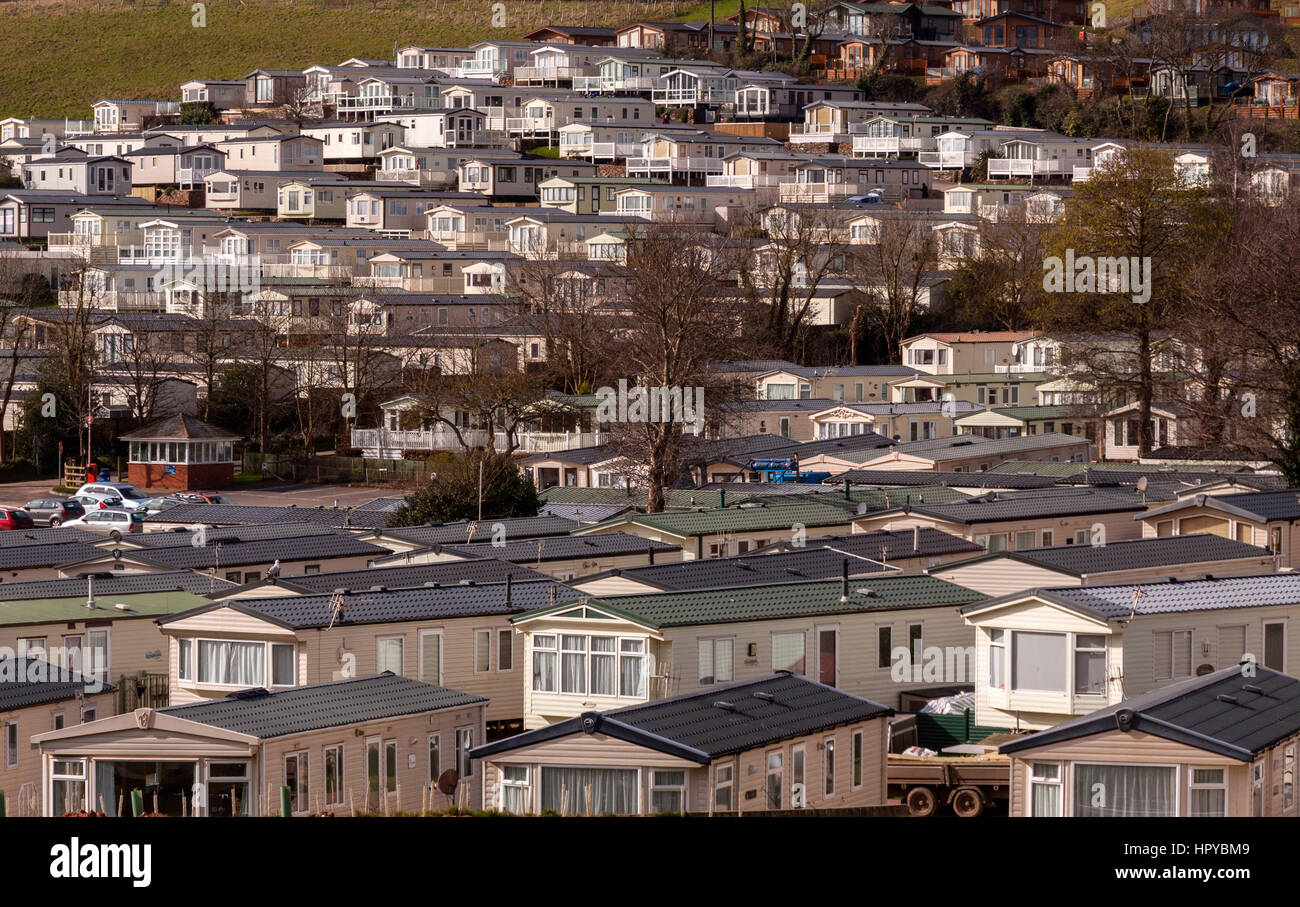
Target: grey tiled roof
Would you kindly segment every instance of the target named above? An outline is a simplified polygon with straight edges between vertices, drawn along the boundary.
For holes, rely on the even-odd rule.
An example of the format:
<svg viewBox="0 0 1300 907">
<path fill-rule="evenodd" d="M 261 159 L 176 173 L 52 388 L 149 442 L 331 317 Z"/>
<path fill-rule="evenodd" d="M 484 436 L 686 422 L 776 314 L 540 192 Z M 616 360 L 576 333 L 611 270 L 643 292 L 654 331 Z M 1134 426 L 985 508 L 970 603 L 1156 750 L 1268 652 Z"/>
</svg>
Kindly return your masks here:
<svg viewBox="0 0 1300 907">
<path fill-rule="evenodd" d="M 934 472 L 926 470 L 850 470 L 824 480 L 825 484 L 842 484 L 848 480 L 851 484 L 900 486 L 919 485 L 944 485 L 948 486 L 1010 489 L 1051 487 L 1055 484 L 1054 480 L 1044 476 L 1009 474 Z"/>
<path fill-rule="evenodd" d="M 198 595 L 207 595 L 212 592 L 235 588 L 236 584 L 218 578 L 201 575 L 189 570 L 131 574 L 106 571 L 95 574 L 95 596 L 107 596 L 154 592 L 183 591 Z M 39 599 L 85 597 L 88 591 L 88 582 L 82 575 L 76 578 L 39 580 L 0 583 L 0 601 L 21 601 L 27 599 Z"/>
<path fill-rule="evenodd" d="M 240 691 L 223 699 L 166 708 L 158 711 L 183 719 L 267 739 L 357 723 L 440 710 L 466 707 L 488 702 L 483 697 L 398 676 L 387 672 L 378 675 L 302 686 L 270 692 L 264 689 Z"/>
<path fill-rule="evenodd" d="M 1015 598 L 1034 595 L 1080 613 L 1108 620 L 1125 619 L 1132 615 L 1149 615 L 1293 605 L 1300 604 L 1300 573 L 1275 574 L 1182 581 L 1096 586 L 1060 587 L 1029 590 L 989 602 L 983 602 L 961 608 L 963 612 L 974 611 Z M 1135 604 L 1134 589 L 1140 591 Z"/>
<path fill-rule="evenodd" d="M 1246 558 L 1266 558 L 1272 555 L 1268 549 L 1209 534 L 1192 534 L 1112 542 L 1105 545 L 1069 545 L 1009 552 L 1018 558 L 1078 575 L 1124 570 Z"/>
<path fill-rule="evenodd" d="M 498 547 L 489 542 L 460 545 L 441 545 L 440 550 L 474 557 L 493 557 L 521 564 L 588 557 L 635 555 L 647 556 L 650 549 L 660 554 L 682 550 L 680 546 L 652 540 L 629 533 L 613 532 L 580 536 L 559 536 L 547 538 L 507 540 L 504 545 Z"/>
<path fill-rule="evenodd" d="M 225 504 L 180 504 L 144 518 L 146 524 L 169 523 L 217 525 L 241 525 L 275 523 L 308 522 L 339 528 L 363 529 L 381 527 L 390 515 L 381 511 L 349 511 L 343 508 L 307 508 Z"/>
<path fill-rule="evenodd" d="M 60 565 L 85 560 L 106 553 L 102 550 L 82 542 L 70 541 L 56 544 L 15 546 L 6 548 L 0 548 L 0 570 L 13 570 L 29 568 Z"/>
<path fill-rule="evenodd" d="M 1232 666 L 1207 675 L 1168 685 L 1059 724 L 1048 730 L 1004 743 L 998 750 L 1010 753 L 1115 730 L 1116 726 L 1174 741 L 1248 762 L 1270 746 L 1300 731 L 1300 680 L 1261 666 L 1255 666 L 1254 676 L 1244 676 L 1241 666 Z"/>
<path fill-rule="evenodd" d="M 329 626 L 332 619 L 336 626 L 432 619 L 511 614 L 578 597 L 576 590 L 552 580 L 511 584 L 509 605 L 506 601 L 507 584 L 501 583 L 468 586 L 454 585 L 378 591 L 351 591 L 344 595 L 342 616 L 335 616 L 332 594 L 233 599 L 159 619 L 160 625 L 220 607 L 229 607 L 293 629 Z"/>
<path fill-rule="evenodd" d="M 205 528 L 204 535 L 208 545 L 217 542 L 228 543 L 338 535 L 338 531 L 329 526 L 298 522 L 242 525 L 218 528 Z M 138 545 L 147 549 L 159 549 L 192 546 L 194 532 L 190 530 L 171 529 L 164 531 L 154 531 L 131 536 L 126 539 L 126 545 Z"/>
<path fill-rule="evenodd" d="M 1103 489 L 1081 488 L 1077 489 L 1060 489 L 1050 493 L 1009 493 L 995 497 L 983 496 L 959 503 L 912 506 L 911 512 L 962 525 L 1021 519 L 1034 519 L 1097 513 L 1139 512 L 1146 510 L 1141 497 L 1131 490 L 1111 491 Z"/>
<path fill-rule="evenodd" d="M 382 530 L 382 535 L 425 546 L 440 544 L 472 544 L 474 540 L 490 540 L 494 531 L 493 527 L 499 523 L 504 528 L 505 538 L 510 539 L 564 536 L 582 525 L 576 521 L 551 516 L 522 518 L 485 519 L 477 522 L 477 527 L 471 538 L 469 531 L 472 521 L 462 521 L 424 526 L 387 528 Z"/>
<path fill-rule="evenodd" d="M 938 556 L 944 554 L 984 552 L 983 546 L 956 535 L 932 528 L 920 528 L 918 533 L 911 530 L 876 530 L 848 535 L 823 536 L 807 540 L 806 548 L 824 547 L 843 554 L 888 561 L 901 558 Z M 791 542 L 783 542 L 762 550 L 794 550 Z"/>
<path fill-rule="evenodd" d="M 494 558 L 478 558 L 469 560 L 444 563 L 370 568 L 365 570 L 345 571 L 292 577 L 288 582 L 295 586 L 318 592 L 332 592 L 337 589 L 364 590 L 380 587 L 391 589 L 420 587 L 433 584 L 448 586 L 471 583 L 480 584 L 504 583 L 508 575 L 515 583 L 551 580 L 549 576 L 520 565 Z"/>
<path fill-rule="evenodd" d="M 230 540 L 217 544 L 212 541 L 202 547 L 194 547 L 188 544 L 171 547 L 156 548 L 134 553 L 124 552 L 124 558 L 138 557 L 167 567 L 192 569 L 269 563 L 275 560 L 293 561 L 353 556 L 380 557 L 391 553 L 386 549 L 363 541 L 346 533 L 325 534 L 244 541 Z M 94 554 L 103 555 L 107 553 L 101 549 L 96 549 Z"/>
<path fill-rule="evenodd" d="M 34 545 L 46 545 L 70 542 L 83 542 L 89 544 L 103 541 L 103 534 L 73 527 L 59 527 L 0 532 L 0 549 Z M 58 496 L 52 495 L 49 497 L 63 499 Z"/>
<path fill-rule="evenodd" d="M 898 452 L 916 455 L 939 461 L 982 456 L 1023 453 L 1027 455 L 1037 450 L 1072 444 L 1087 444 L 1086 438 L 1060 433 L 1044 433 L 996 439 L 991 439 L 970 435 L 959 435 L 899 444 Z"/>
<path fill-rule="evenodd" d="M 601 578 L 617 576 L 669 591 L 717 588 L 729 588 L 785 582 L 796 582 L 841 577 L 846 560 L 851 577 L 887 572 L 891 569 L 880 562 L 859 556 L 851 556 L 825 548 L 811 547 L 783 552 L 733 557 L 697 559 L 675 563 L 615 569 L 574 580 L 580 588 L 587 582 Z"/>
<path fill-rule="evenodd" d="M 592 731 L 707 764 L 720 756 L 741 752 L 784 740 L 892 714 L 886 706 L 795 675 L 780 673 L 759 680 L 711 687 L 703 691 L 602 713 L 593 712 L 479 747 L 470 752 L 476 759 L 585 731 L 584 721 L 592 721 Z"/>
<path fill-rule="evenodd" d="M 547 503 L 539 511 L 539 515 L 553 516 L 581 523 L 593 523 L 600 522 L 622 513 L 630 509 L 631 505 L 564 503 Z"/>
<path fill-rule="evenodd" d="M 88 688 L 95 685 L 95 681 L 84 678 L 76 672 L 64 670 L 55 665 L 27 656 L 17 657 L 12 656 L 0 659 L 0 712 L 7 712 L 31 706 L 71 699 L 84 692 L 93 692 Z M 99 691 L 110 691 L 115 688 L 109 683 L 99 683 Z"/>
</svg>

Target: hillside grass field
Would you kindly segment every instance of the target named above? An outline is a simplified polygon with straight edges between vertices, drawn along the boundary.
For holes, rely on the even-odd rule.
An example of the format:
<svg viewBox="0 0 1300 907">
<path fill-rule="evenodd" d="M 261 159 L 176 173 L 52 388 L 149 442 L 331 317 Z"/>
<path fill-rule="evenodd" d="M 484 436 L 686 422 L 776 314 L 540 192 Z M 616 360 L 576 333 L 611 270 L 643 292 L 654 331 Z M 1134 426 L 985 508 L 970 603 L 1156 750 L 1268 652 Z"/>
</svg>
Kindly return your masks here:
<svg viewBox="0 0 1300 907">
<path fill-rule="evenodd" d="M 89 119 L 91 103 L 104 98 L 179 99 L 181 82 L 196 78 L 237 79 L 258 68 L 296 69 L 318 64 L 335 65 L 350 57 L 393 58 L 395 48 L 408 45 L 463 46 L 490 38 L 514 39 L 545 24 L 619 26 L 632 21 L 708 19 L 709 3 L 692 0 L 504 0 L 505 26 L 493 27 L 493 0 L 206 0 L 206 27 L 194 27 L 192 3 L 184 0 L 14 0 L 0 4 L 0 32 L 11 51 L 0 57 L 0 116 L 61 116 Z M 719 22 L 737 10 L 739 0 L 717 0 L 714 11 Z"/>
</svg>

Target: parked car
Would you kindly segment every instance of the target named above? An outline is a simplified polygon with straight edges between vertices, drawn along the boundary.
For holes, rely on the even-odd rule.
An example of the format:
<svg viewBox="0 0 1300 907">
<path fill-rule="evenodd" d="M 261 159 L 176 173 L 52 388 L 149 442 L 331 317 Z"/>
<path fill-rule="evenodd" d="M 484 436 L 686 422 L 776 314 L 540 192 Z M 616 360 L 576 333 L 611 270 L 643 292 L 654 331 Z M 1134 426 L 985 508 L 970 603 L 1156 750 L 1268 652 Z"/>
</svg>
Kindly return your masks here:
<svg viewBox="0 0 1300 907">
<path fill-rule="evenodd" d="M 97 482 L 84 484 L 78 491 L 78 495 L 85 494 L 115 496 L 121 499 L 121 507 L 128 510 L 133 510 L 142 508 L 152 499 L 130 483 Z"/>
<path fill-rule="evenodd" d="M 85 515 L 86 509 L 77 499 L 49 498 L 30 501 L 22 508 L 29 513 L 37 526 L 57 527 L 70 520 L 77 519 Z"/>
<path fill-rule="evenodd" d="M 80 503 L 86 511 L 109 508 L 121 508 L 124 500 L 119 496 L 100 493 L 78 493 L 72 498 Z"/>
<path fill-rule="evenodd" d="M 143 531 L 142 526 L 145 514 L 139 511 L 129 511 L 118 509 L 103 509 L 91 511 L 81 518 L 64 523 L 64 528 L 80 528 L 92 531 L 107 533 L 112 539 L 120 539 L 124 534 L 139 533 Z"/>
<path fill-rule="evenodd" d="M 0 508 L 0 531 L 30 529 L 35 528 L 35 523 L 30 513 L 25 510 L 17 508 Z"/>
<path fill-rule="evenodd" d="M 203 504 L 234 504 L 233 500 L 226 496 L 211 492 L 177 492 L 167 496 L 167 499 L 180 503 Z"/>
</svg>

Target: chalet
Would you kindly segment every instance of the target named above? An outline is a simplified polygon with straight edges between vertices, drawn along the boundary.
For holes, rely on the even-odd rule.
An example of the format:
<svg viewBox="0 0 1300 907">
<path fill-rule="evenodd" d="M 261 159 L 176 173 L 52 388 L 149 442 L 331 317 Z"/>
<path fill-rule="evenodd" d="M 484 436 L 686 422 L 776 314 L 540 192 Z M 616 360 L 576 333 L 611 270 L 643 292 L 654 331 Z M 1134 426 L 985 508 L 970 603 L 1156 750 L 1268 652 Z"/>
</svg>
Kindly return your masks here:
<svg viewBox="0 0 1300 907">
<path fill-rule="evenodd" d="M 218 111 L 244 107 L 246 93 L 246 83 L 241 80 L 192 80 L 181 84 L 182 104 L 209 104 Z"/>
<path fill-rule="evenodd" d="M 1297 577 L 1291 573 L 1267 575 L 1030 589 L 960 607 L 963 619 L 977 630 L 976 721 L 996 726 L 1036 730 L 1145 694 L 1164 685 L 1223 670 L 1241 671 L 1243 659 L 1273 671 L 1294 670 L 1300 654 L 1289 638 L 1294 629 L 1288 620 L 1297 600 Z"/>
<path fill-rule="evenodd" d="M 95 133 L 133 133 L 166 122 L 174 122 L 179 114 L 179 102 L 158 100 L 134 100 L 108 99 L 95 102 L 92 106 Z"/>
<path fill-rule="evenodd" d="M 771 677 L 711 688 L 706 692 L 644 704 L 590 711 L 558 723 L 476 748 L 471 754 L 482 766 L 483 802 L 508 814 L 533 815 L 548 812 L 564 816 L 595 815 L 719 814 L 878 805 L 886 802 L 885 764 L 890 708 L 792 675 L 779 673 Z M 634 645 L 638 640 L 619 638 L 619 645 Z M 615 637 L 592 636 L 597 645 Z"/>
<path fill-rule="evenodd" d="M 1140 515 L 1142 537 L 1159 537 L 1206 532 L 1246 543 L 1266 547 L 1279 556 L 1282 568 L 1300 566 L 1300 534 L 1296 530 L 1296 521 L 1300 519 L 1300 492 L 1291 489 L 1221 494 L 1198 491 L 1169 504 L 1155 508 Z"/>
<path fill-rule="evenodd" d="M 39 753 L 43 783 L 42 816 L 90 808 L 109 816 L 128 816 L 130 791 L 141 790 L 150 814 L 168 816 L 278 816 L 281 807 L 268 801 L 267 791 L 289 789 L 289 815 L 413 813 L 427 807 L 431 786 L 445 769 L 454 766 L 463 782 L 457 801 L 439 796 L 433 807 L 479 807 L 469 750 L 485 736 L 483 697 L 384 673 L 292 688 L 256 688 L 219 699 L 157 709 L 145 708 L 35 735 L 31 740 Z M 230 663 L 216 652 L 199 670 L 229 669 Z"/>
</svg>

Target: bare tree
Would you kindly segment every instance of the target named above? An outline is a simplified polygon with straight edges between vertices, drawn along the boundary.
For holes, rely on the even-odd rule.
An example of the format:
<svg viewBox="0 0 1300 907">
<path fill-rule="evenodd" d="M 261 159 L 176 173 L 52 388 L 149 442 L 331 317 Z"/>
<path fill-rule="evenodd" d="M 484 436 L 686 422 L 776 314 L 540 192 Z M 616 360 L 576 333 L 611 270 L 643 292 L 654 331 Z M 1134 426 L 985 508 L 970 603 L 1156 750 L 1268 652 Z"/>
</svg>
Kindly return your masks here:
<svg viewBox="0 0 1300 907">
<path fill-rule="evenodd" d="M 938 246 L 931 225 L 918 218 L 890 214 L 880 219 L 871 241 L 851 247 L 850 266 L 853 279 L 863 298 L 856 309 L 851 330 L 853 361 L 857 361 L 857 346 L 865 327 L 874 328 L 882 338 L 890 362 L 897 362 L 901 356 L 901 343 L 926 304 L 926 278 L 938 265 Z"/>
<path fill-rule="evenodd" d="M 640 228 L 629 241 L 627 298 L 625 316 L 627 331 L 619 365 L 624 370 L 629 387 L 664 388 L 685 393 L 688 388 L 702 387 L 706 396 L 719 385 L 710 363 L 727 357 L 734 350 L 744 306 L 733 280 L 735 265 L 726 242 L 712 234 L 686 233 L 669 221 Z M 642 474 L 648 487 L 648 510 L 657 513 L 665 507 L 665 489 L 676 485 L 681 470 L 680 447 L 685 423 L 661 416 L 634 419 L 629 410 L 622 421 L 610 420 L 611 448 Z"/>
</svg>

